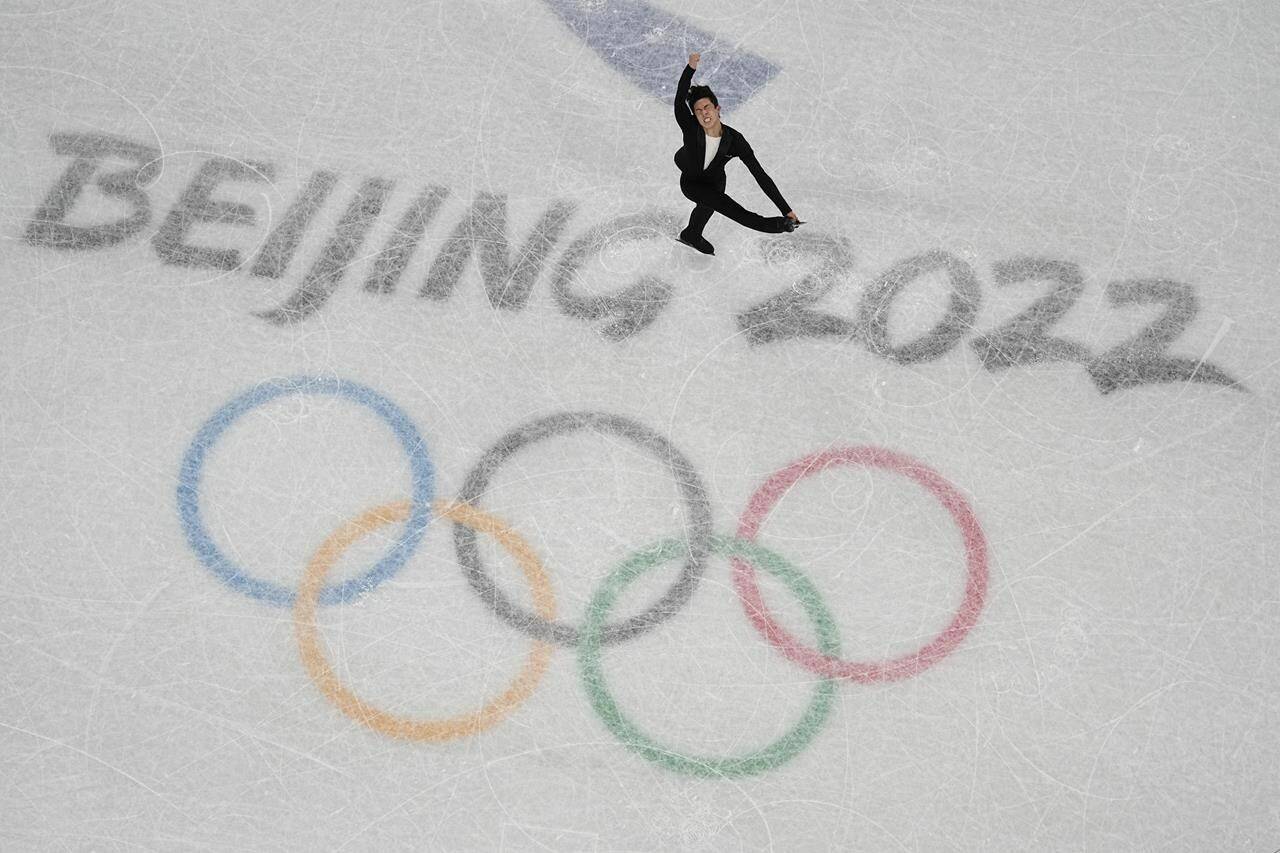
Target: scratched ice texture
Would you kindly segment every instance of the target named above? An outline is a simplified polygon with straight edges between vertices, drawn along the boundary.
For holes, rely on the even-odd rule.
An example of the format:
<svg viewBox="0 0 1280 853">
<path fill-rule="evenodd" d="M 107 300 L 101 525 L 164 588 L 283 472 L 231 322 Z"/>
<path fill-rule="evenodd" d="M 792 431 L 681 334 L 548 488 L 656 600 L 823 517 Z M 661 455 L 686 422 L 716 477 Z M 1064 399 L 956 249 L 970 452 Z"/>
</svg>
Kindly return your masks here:
<svg viewBox="0 0 1280 853">
<path fill-rule="evenodd" d="M 954 0 L 764 3 L 585 0 L 383 3 L 175 3 L 11 0 L 0 8 L 0 472 L 0 845 L 7 849 L 1108 850 L 1273 851 L 1280 847 L 1279 244 L 1280 12 L 1263 0 Z M 699 71 L 806 226 L 770 237 L 712 218 L 710 259 L 672 241 L 691 210 L 677 188 L 674 86 L 690 51 L 703 52 Z M 751 210 L 774 213 L 745 168 L 730 164 L 728 192 Z"/>
</svg>

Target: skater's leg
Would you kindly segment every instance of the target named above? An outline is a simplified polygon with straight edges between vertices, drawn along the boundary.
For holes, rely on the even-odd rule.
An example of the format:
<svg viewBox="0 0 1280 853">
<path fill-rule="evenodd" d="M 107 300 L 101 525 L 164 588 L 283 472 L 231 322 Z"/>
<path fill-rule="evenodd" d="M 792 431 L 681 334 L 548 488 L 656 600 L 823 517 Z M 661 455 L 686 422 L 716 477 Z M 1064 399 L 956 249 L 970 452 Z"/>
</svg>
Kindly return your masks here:
<svg viewBox="0 0 1280 853">
<path fill-rule="evenodd" d="M 697 205 L 690 214 L 689 223 L 685 229 L 680 232 L 678 239 L 682 242 L 706 254 L 714 254 L 714 246 L 702 236 L 702 230 L 714 212 L 711 207 L 704 205 Z"/>
<path fill-rule="evenodd" d="M 690 215 L 688 224 L 679 236 L 680 240 L 706 254 L 714 254 L 714 248 L 702 235 L 703 230 L 709 220 L 714 213 L 714 209 L 705 201 L 714 197 L 720 188 L 682 177 L 680 187 L 683 194 L 696 205 Z"/>
<path fill-rule="evenodd" d="M 702 238 L 703 230 L 708 221 L 715 211 L 711 206 L 700 204 L 693 209 L 690 215 L 687 227 L 683 230 L 682 235 L 691 238 Z"/>
<path fill-rule="evenodd" d="M 715 211 L 750 229 L 768 233 L 781 233 L 788 230 L 784 216 L 766 217 L 747 210 L 726 194 L 722 192 L 703 201 Z"/>
</svg>

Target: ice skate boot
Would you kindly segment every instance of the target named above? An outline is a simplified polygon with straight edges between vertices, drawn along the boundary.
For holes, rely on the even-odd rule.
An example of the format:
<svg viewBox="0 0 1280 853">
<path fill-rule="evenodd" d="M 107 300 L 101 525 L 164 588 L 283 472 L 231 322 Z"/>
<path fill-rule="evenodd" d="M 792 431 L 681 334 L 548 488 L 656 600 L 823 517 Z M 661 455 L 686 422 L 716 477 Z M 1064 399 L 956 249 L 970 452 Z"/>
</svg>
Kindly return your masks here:
<svg viewBox="0 0 1280 853">
<path fill-rule="evenodd" d="M 677 238 L 678 242 L 682 243 L 695 249 L 705 254 L 714 255 L 714 246 L 708 242 L 705 238 L 688 236 L 687 229 L 680 232 Z"/>
</svg>

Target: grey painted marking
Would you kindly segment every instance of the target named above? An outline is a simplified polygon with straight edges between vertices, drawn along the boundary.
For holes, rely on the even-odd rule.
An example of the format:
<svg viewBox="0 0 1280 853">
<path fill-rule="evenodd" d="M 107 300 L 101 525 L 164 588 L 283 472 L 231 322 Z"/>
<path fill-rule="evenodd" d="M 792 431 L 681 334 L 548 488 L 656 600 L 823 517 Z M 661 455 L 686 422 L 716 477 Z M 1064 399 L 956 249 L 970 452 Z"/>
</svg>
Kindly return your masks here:
<svg viewBox="0 0 1280 853">
<path fill-rule="evenodd" d="M 861 300 L 857 325 L 868 348 L 903 365 L 933 360 L 948 352 L 972 326 L 981 303 L 981 291 L 973 271 L 968 263 L 940 248 L 903 260 L 880 276 L 866 292 Z M 946 269 L 953 288 L 946 312 L 933 329 L 911 342 L 895 347 L 889 339 L 888 317 L 893 301 L 910 282 L 922 275 L 938 269 Z"/>
<path fill-rule="evenodd" d="M 1105 292 L 1114 306 L 1157 304 L 1167 305 L 1165 312 L 1131 338 L 1097 356 L 1088 366 L 1089 375 L 1103 394 L 1144 384 L 1172 382 L 1198 382 L 1223 385 L 1246 390 L 1240 383 L 1220 368 L 1204 360 L 1165 355 L 1168 346 L 1181 335 L 1198 314 L 1199 308 L 1195 293 L 1190 285 L 1166 279 L 1134 279 L 1109 283 Z"/>
<path fill-rule="evenodd" d="M 116 244 L 136 234 L 149 223 L 151 214 L 150 200 L 143 187 L 156 179 L 160 172 L 161 150 L 113 135 L 97 133 L 55 133 L 49 137 L 55 154 L 75 158 L 59 178 L 29 222 L 23 238 L 33 246 L 56 249 L 85 250 L 102 248 Z M 99 175 L 96 184 L 102 194 L 128 202 L 131 213 L 114 221 L 89 226 L 69 225 L 64 220 L 106 157 L 133 161 L 137 166 Z"/>
<path fill-rule="evenodd" d="M 339 177 L 337 173 L 325 170 L 317 170 L 292 203 L 279 223 L 274 227 L 258 253 L 251 271 L 253 275 L 261 277 L 279 278 L 284 275 L 309 224 L 337 183 Z"/>
<path fill-rule="evenodd" d="M 414 199 L 406 210 L 396 228 L 384 247 L 374 260 L 373 268 L 364 285 L 365 292 L 387 294 L 393 292 L 412 254 L 422 237 L 428 223 L 432 220 L 449 192 L 446 188 L 432 185 L 426 188 Z"/>
<path fill-rule="evenodd" d="M 660 100 L 671 102 L 677 81 L 690 53 L 698 51 L 704 54 L 699 70 L 702 81 L 712 86 L 722 107 L 731 110 L 741 106 L 774 77 L 781 69 L 760 56 L 741 50 L 737 43 L 721 40 L 713 34 L 692 25 L 644 0 L 544 0 L 545 4 L 563 20 L 567 26 L 609 65 L 639 88 Z"/>
<path fill-rule="evenodd" d="M 671 283 L 652 275 L 645 275 L 615 294 L 589 296 L 574 291 L 573 283 L 582 265 L 617 237 L 623 241 L 657 239 L 669 242 L 680 228 L 680 221 L 672 212 L 650 208 L 639 213 L 618 217 L 596 226 L 572 242 L 562 255 L 552 282 L 553 295 L 561 311 L 571 317 L 593 323 L 610 316 L 619 318 L 601 330 L 601 334 L 612 341 L 622 340 L 646 328 L 654 322 L 669 302 L 673 291 Z"/>
<path fill-rule="evenodd" d="M 524 308 L 534 283 L 576 206 L 568 201 L 554 201 L 543 214 L 512 265 L 507 232 L 507 201 L 504 195 L 482 193 L 474 201 L 453 233 L 445 242 L 432 265 L 420 292 L 421 296 L 443 301 L 451 295 L 472 255 L 476 255 L 489 301 L 495 307 L 514 310 Z"/>
<path fill-rule="evenodd" d="M 785 236 L 771 236 L 760 241 L 761 250 L 767 264 L 777 263 L 771 250 L 777 246 L 787 246 L 794 249 L 796 253 L 810 255 L 820 259 L 817 271 L 806 274 L 787 288 L 738 314 L 737 323 L 749 343 L 755 345 L 806 337 L 850 337 L 854 331 L 854 324 L 848 319 L 813 309 L 809 307 L 827 295 L 853 267 L 855 260 L 848 240 L 817 232 Z"/>
<path fill-rule="evenodd" d="M 554 436 L 567 435 L 585 429 L 626 439 L 649 451 L 668 466 L 684 497 L 686 508 L 686 537 L 688 557 L 678 578 L 658 602 L 640 614 L 604 626 L 602 642 L 613 643 L 636 637 L 674 615 L 690 598 L 701 579 L 711 545 L 712 518 L 709 494 L 691 463 L 670 441 L 642 424 L 623 416 L 600 412 L 582 411 L 561 413 L 531 421 L 509 432 L 487 451 L 467 476 L 457 500 L 478 506 L 500 466 L 525 447 Z M 454 539 L 458 560 L 475 591 L 504 621 L 535 638 L 575 646 L 579 640 L 579 629 L 558 621 L 549 621 L 515 604 L 496 586 L 481 562 L 475 531 L 464 525 L 454 524 Z"/>
<path fill-rule="evenodd" d="M 842 237 L 808 242 L 809 234 L 784 238 L 801 251 L 825 259 L 814 273 L 738 315 L 738 325 L 752 345 L 804 337 L 859 336 L 875 352 L 904 364 L 940 358 L 971 328 L 982 299 L 970 265 L 940 249 L 907 259 L 879 277 L 862 297 L 856 322 L 811 309 L 851 267 L 851 255 Z M 971 342 L 988 370 L 1046 361 L 1085 361 L 1091 378 L 1103 393 L 1145 384 L 1190 381 L 1249 389 L 1207 358 L 1170 357 L 1165 351 L 1199 314 L 1196 294 L 1189 285 L 1164 279 L 1136 279 L 1109 284 L 1106 294 L 1114 306 L 1166 304 L 1166 312 L 1130 339 L 1093 358 L 1080 343 L 1047 334 L 1080 297 L 1084 281 L 1075 263 L 1022 255 L 992 265 L 1000 288 L 1031 280 L 1053 280 L 1057 285 L 1011 321 Z M 32 246 L 61 250 L 103 249 L 136 235 L 150 222 L 151 200 L 145 188 L 160 176 L 161 150 L 112 134 L 65 132 L 49 135 L 54 154 L 73 158 L 27 223 L 23 237 Z M 508 257 L 505 196 L 485 195 L 476 200 L 429 272 L 421 293 L 441 299 L 450 295 L 473 253 L 477 255 L 489 299 L 497 308 L 520 309 L 575 207 L 571 202 L 557 201 L 544 213 L 513 265 Z M 649 274 L 614 295 L 590 296 L 573 290 L 580 267 L 614 239 L 633 240 L 675 233 L 681 222 L 669 212 L 650 209 L 599 225 L 573 242 L 561 257 L 553 282 L 553 296 L 563 314 L 589 322 L 616 316 L 601 334 L 620 341 L 650 326 L 670 301 L 672 285 Z M 223 180 L 269 180 L 272 167 L 217 157 L 203 164 L 151 242 L 165 262 L 230 269 L 241 264 L 236 250 L 186 245 L 186 235 L 197 223 L 252 224 L 255 213 L 250 206 L 215 200 L 212 193 Z M 298 290 L 281 306 L 256 315 L 277 324 L 298 323 L 318 311 L 336 288 L 390 194 L 390 181 L 366 179 Z M 340 178 L 336 172 L 317 170 L 267 237 L 250 270 L 254 275 L 277 278 L 285 273 L 306 230 Z M 888 315 L 896 295 L 916 276 L 945 267 L 953 288 L 946 315 L 928 334 L 896 348 L 889 339 Z M 432 185 L 414 199 L 375 261 L 364 286 L 370 292 L 391 293 L 448 190 Z M 65 221 L 92 181 L 103 195 L 126 203 L 130 212 L 115 221 L 73 226 Z M 131 167 L 98 174 L 108 159 L 131 161 Z"/>
<path fill-rule="evenodd" d="M 1055 361 L 1088 363 L 1092 355 L 1083 344 L 1047 334 L 1047 330 L 1064 316 L 1080 297 L 1084 289 L 1083 275 L 1075 263 L 1031 256 L 1022 256 L 993 264 L 996 286 L 1003 287 L 1026 281 L 1054 281 L 1056 286 L 1026 309 L 996 330 L 970 341 L 987 370 L 996 371 L 1019 365 Z"/>
<path fill-rule="evenodd" d="M 381 211 L 392 188 L 392 182 L 381 178 L 370 178 L 363 182 L 338 224 L 334 233 L 296 291 L 279 307 L 255 314 L 277 326 L 299 322 L 319 310 L 337 287 L 348 266 L 355 259 L 372 224 Z"/>
<path fill-rule="evenodd" d="M 185 240 L 192 227 L 199 223 L 253 225 L 256 221 L 256 212 L 251 206 L 212 198 L 213 192 L 221 181 L 271 181 L 274 175 L 274 166 L 266 163 L 252 163 L 224 157 L 215 157 L 205 161 L 180 196 L 178 202 L 170 211 L 160 229 L 152 238 L 152 245 L 162 261 L 174 265 L 232 270 L 241 266 L 240 251 L 232 248 L 214 248 L 187 244 Z"/>
</svg>

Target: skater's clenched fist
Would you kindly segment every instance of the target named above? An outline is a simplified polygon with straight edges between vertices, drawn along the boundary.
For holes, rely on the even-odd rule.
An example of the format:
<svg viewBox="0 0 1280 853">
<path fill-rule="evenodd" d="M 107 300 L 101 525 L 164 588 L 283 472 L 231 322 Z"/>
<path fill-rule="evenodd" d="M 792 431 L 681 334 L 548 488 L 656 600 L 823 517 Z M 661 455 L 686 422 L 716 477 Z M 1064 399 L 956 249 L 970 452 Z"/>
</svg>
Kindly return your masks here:
<svg viewBox="0 0 1280 853">
<path fill-rule="evenodd" d="M 690 67 L 696 70 L 700 59 L 700 53 L 695 52 L 690 54 L 688 63 Z"/>
</svg>

